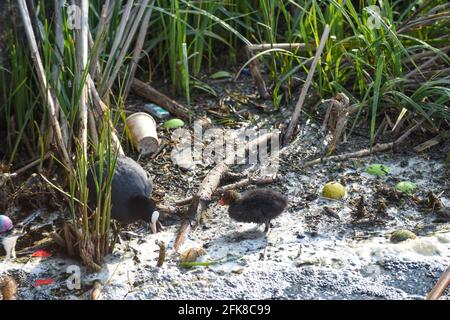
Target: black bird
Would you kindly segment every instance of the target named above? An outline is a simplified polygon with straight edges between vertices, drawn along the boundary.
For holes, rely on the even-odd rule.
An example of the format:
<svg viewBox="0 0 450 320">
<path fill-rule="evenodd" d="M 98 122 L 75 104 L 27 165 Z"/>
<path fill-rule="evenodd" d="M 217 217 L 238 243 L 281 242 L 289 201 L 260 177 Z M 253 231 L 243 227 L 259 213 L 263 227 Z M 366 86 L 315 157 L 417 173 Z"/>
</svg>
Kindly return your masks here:
<svg viewBox="0 0 450 320">
<path fill-rule="evenodd" d="M 229 205 L 228 213 L 231 218 L 240 222 L 249 222 L 261 224 L 265 223 L 265 232 L 268 232 L 270 227 L 270 221 L 280 215 L 287 206 L 288 203 L 287 198 L 278 192 L 268 189 L 254 189 L 246 192 L 242 195 L 233 190 L 226 191 L 219 202 L 222 205 Z"/>
<path fill-rule="evenodd" d="M 111 217 L 121 223 L 128 224 L 141 220 L 149 223 L 153 233 L 156 233 L 156 222 L 159 216 L 158 211 L 155 211 L 155 204 L 151 197 L 153 186 L 152 180 L 150 176 L 137 162 L 130 158 L 125 156 L 118 156 L 112 180 L 111 189 Z M 89 207 L 95 208 L 97 195 L 95 179 L 99 180 L 99 165 L 98 161 L 94 165 L 94 174 L 90 171 L 87 178 L 87 182 L 89 190 Z M 103 178 L 105 184 L 108 174 L 108 167 L 106 163 L 103 166 Z"/>
</svg>

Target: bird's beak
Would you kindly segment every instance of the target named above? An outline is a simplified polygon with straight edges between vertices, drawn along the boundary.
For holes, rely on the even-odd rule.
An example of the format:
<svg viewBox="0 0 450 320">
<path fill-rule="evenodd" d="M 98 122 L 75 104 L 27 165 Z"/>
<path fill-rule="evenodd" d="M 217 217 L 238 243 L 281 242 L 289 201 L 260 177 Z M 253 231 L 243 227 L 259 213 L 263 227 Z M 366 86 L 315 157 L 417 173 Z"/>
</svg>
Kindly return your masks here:
<svg viewBox="0 0 450 320">
<path fill-rule="evenodd" d="M 225 202 L 223 198 L 221 198 L 218 203 L 218 204 L 223 206 L 224 204 L 225 206 Z"/>
<path fill-rule="evenodd" d="M 156 234 L 157 232 L 156 226 L 156 222 L 157 222 L 159 217 L 159 213 L 158 211 L 154 211 L 151 218 L 150 226 L 152 233 Z"/>
</svg>

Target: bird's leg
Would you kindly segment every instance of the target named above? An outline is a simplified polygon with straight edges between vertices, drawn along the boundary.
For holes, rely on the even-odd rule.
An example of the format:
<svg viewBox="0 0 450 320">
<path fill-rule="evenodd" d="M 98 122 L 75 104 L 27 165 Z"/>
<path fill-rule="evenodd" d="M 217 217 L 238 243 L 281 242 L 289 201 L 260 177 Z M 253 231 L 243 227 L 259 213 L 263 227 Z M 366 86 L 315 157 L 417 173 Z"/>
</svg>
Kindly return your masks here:
<svg viewBox="0 0 450 320">
<path fill-rule="evenodd" d="M 267 252 L 267 248 L 269 244 L 269 240 L 268 238 L 271 231 L 270 225 L 270 221 L 266 221 L 265 224 L 265 228 L 264 233 L 265 231 L 266 244 L 264 248 L 264 251 L 260 253 L 260 260 L 265 260 L 265 259 Z"/>
<path fill-rule="evenodd" d="M 266 221 L 265 223 L 265 227 L 264 231 L 267 235 L 269 233 L 270 229 L 270 221 Z"/>
<path fill-rule="evenodd" d="M 113 226 L 113 244 L 116 244 L 120 238 L 119 234 L 120 232 L 120 228 L 118 226 L 116 221 L 113 221 L 112 228 Z"/>
</svg>

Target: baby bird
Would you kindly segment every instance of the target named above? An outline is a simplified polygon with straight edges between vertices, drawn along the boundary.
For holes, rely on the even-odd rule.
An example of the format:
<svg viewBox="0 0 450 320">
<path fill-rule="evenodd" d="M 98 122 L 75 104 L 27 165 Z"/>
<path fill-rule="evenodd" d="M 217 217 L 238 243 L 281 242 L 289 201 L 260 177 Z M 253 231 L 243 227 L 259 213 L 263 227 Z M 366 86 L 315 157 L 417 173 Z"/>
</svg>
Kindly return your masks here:
<svg viewBox="0 0 450 320">
<path fill-rule="evenodd" d="M 129 157 L 123 156 L 119 156 L 117 159 L 111 186 L 111 217 L 121 223 L 128 224 L 141 220 L 148 222 L 153 233 L 156 233 L 156 222 L 160 214 L 155 209 L 156 205 L 150 197 L 152 192 L 153 186 L 152 180 L 150 176 L 139 164 Z M 95 179 L 99 178 L 99 165 L 97 162 L 94 166 L 95 175 L 90 171 L 88 175 L 87 180 L 89 191 L 89 207 L 95 208 L 97 195 Z M 107 173 L 107 164 L 103 165 L 103 176 L 106 182 Z"/>
<path fill-rule="evenodd" d="M 280 215 L 287 206 L 288 203 L 287 198 L 278 192 L 268 189 L 254 189 L 246 192 L 242 195 L 233 190 L 226 191 L 219 202 L 222 205 L 229 205 L 228 213 L 231 218 L 239 222 L 243 222 L 265 224 L 265 232 L 268 232 L 270 228 L 270 221 Z"/>
</svg>

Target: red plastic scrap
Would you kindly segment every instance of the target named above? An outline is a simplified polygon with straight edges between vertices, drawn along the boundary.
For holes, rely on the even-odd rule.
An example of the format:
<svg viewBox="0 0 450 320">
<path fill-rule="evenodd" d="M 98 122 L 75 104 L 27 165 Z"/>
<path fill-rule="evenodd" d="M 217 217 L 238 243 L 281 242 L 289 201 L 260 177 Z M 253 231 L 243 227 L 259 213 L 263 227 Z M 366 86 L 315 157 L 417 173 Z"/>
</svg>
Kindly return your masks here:
<svg viewBox="0 0 450 320">
<path fill-rule="evenodd" d="M 45 279 L 37 279 L 35 282 L 35 287 L 36 287 L 44 285 L 50 285 L 55 283 L 53 279 L 52 278 L 49 278 Z"/>
<path fill-rule="evenodd" d="M 52 254 L 50 252 L 43 250 L 38 250 L 32 254 L 32 257 L 36 257 L 47 258 L 51 256 Z"/>
</svg>

